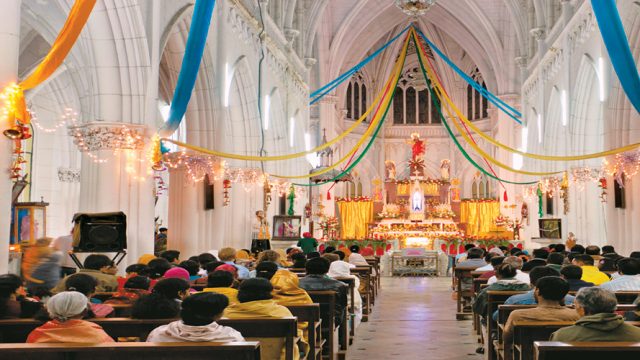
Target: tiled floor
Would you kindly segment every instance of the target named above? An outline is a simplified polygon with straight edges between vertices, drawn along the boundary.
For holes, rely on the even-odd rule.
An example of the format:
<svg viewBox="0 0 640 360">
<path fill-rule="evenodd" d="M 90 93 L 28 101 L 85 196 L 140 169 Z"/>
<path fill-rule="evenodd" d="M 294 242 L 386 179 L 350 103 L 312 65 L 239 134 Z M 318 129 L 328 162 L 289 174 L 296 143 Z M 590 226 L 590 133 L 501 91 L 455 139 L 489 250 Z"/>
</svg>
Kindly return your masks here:
<svg viewBox="0 0 640 360">
<path fill-rule="evenodd" d="M 482 359 L 481 355 L 475 354 L 477 342 L 472 330 L 471 320 L 455 321 L 455 301 L 451 300 L 450 278 L 396 277 L 384 277 L 382 281 L 382 289 L 369 322 L 361 324 L 357 331 L 356 338 L 347 355 L 347 359 L 352 360 L 396 359 L 400 360 L 421 359 Z"/>
</svg>

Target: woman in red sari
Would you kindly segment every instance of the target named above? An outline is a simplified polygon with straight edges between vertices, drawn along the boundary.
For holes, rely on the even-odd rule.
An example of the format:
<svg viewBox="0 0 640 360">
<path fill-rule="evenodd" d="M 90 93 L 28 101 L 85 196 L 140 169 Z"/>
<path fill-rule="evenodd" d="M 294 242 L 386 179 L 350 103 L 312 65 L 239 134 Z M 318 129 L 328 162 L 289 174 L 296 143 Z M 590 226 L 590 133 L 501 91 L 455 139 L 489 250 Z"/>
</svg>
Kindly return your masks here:
<svg viewBox="0 0 640 360">
<path fill-rule="evenodd" d="M 72 291 L 65 291 L 54 296 L 49 299 L 46 305 L 48 313 L 53 320 L 47 322 L 30 333 L 27 339 L 27 343 L 106 343 L 115 341 L 97 324 L 83 320 L 81 320 L 88 308 L 89 303 L 87 297 L 78 292 Z"/>
</svg>

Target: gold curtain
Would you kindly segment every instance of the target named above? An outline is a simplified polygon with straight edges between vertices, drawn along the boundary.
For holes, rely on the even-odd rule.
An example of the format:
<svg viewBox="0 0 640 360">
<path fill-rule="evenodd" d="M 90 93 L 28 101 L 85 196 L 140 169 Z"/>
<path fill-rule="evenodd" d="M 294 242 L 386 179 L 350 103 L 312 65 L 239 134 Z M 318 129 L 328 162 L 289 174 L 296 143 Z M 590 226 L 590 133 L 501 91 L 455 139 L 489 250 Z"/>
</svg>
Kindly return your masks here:
<svg viewBox="0 0 640 360">
<path fill-rule="evenodd" d="M 368 225 L 373 219 L 373 201 L 340 201 L 338 204 L 341 234 L 341 239 L 365 239 L 367 234 Z"/>
<path fill-rule="evenodd" d="M 439 186 L 437 183 L 433 183 L 421 182 L 420 184 L 423 191 L 426 196 L 439 196 Z M 411 191 L 413 187 L 414 183 L 397 183 L 397 196 L 407 196 L 411 195 Z"/>
<path fill-rule="evenodd" d="M 487 233 L 491 231 L 495 228 L 495 220 L 500 213 L 500 202 L 496 201 L 482 201 L 478 202 L 474 201 L 466 201 L 461 203 L 461 223 L 467 223 L 467 235 L 475 236 Z"/>
<path fill-rule="evenodd" d="M 401 183 L 397 184 L 397 195 L 400 196 L 410 195 L 410 190 L 412 185 L 407 183 Z"/>
</svg>

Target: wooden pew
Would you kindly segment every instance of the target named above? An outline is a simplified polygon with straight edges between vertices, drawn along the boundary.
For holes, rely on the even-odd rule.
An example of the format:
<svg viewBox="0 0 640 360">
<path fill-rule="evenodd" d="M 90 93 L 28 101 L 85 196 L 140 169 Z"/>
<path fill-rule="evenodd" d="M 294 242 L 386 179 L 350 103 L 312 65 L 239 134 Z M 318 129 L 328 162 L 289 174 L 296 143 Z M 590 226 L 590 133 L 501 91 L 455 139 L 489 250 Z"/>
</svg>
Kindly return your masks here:
<svg viewBox="0 0 640 360">
<path fill-rule="evenodd" d="M 534 359 L 539 360 L 556 360 L 577 359 L 610 358 L 618 360 L 634 360 L 640 358 L 640 343 L 626 342 L 585 342 L 571 343 L 540 341 L 534 342 Z"/>
<path fill-rule="evenodd" d="M 472 270 L 471 275 L 473 278 L 473 293 L 474 293 L 473 297 L 474 299 L 481 290 L 482 286 L 488 284 L 488 279 L 482 279 L 478 278 L 485 272 L 473 271 Z M 480 323 L 480 318 L 479 314 L 473 313 L 473 327 L 476 331 L 476 335 L 478 336 L 478 341 L 482 343 L 482 329 Z"/>
<path fill-rule="evenodd" d="M 510 296 L 526 293 L 523 291 L 493 291 L 489 290 L 487 293 L 488 297 L 487 302 L 487 313 L 485 314 L 485 318 L 487 326 L 487 334 L 485 343 L 485 350 L 488 355 L 488 360 L 496 359 L 499 354 L 496 348 L 501 342 L 500 334 L 498 332 L 498 338 L 494 344 L 491 340 L 492 338 L 491 333 L 497 330 L 497 322 L 494 321 L 492 315 L 498 308 L 498 306 L 503 304 Z"/>
<path fill-rule="evenodd" d="M 3 358 L 18 358 L 24 360 L 64 360 L 68 359 L 81 360 L 108 360 L 118 357 L 122 359 L 151 360 L 173 360 L 177 359 L 208 360 L 214 358 L 220 360 L 260 360 L 260 347 L 258 342 L 238 342 L 218 343 L 214 342 L 200 343 L 143 343 L 89 344 L 0 344 L 0 352 Z"/>
<path fill-rule="evenodd" d="M 306 305 L 290 305 L 286 306 L 298 320 L 298 322 L 307 322 L 308 326 L 307 330 L 310 349 L 309 352 L 308 360 L 320 360 L 322 357 L 322 347 L 326 340 L 323 341 L 321 327 L 322 321 L 320 317 L 320 304 L 308 304 Z"/>
<path fill-rule="evenodd" d="M 362 321 L 367 323 L 368 317 L 372 312 L 372 306 L 375 302 L 375 297 L 373 289 L 375 286 L 372 276 L 372 268 L 359 266 L 351 269 L 351 274 L 359 276 L 361 283 L 364 287 L 364 291 L 361 291 L 361 294 L 363 306 L 363 317 Z"/>
<path fill-rule="evenodd" d="M 338 352 L 338 348 L 335 341 L 335 333 L 336 329 L 335 320 L 336 291 L 307 291 L 312 300 L 320 305 L 320 314 L 322 321 L 322 336 L 326 341 L 326 351 L 322 350 L 322 355 L 323 359 L 327 359 L 334 360 L 336 355 Z M 342 323 L 346 323 L 346 311 L 345 311 L 342 319 Z"/>
<path fill-rule="evenodd" d="M 640 296 L 640 291 L 617 291 L 619 292 L 615 292 L 616 297 L 619 304 L 633 304 L 636 299 Z"/>
<path fill-rule="evenodd" d="M 498 324 L 499 338 L 504 339 L 502 335 L 508 318 L 511 313 L 516 310 L 534 308 L 538 305 L 499 305 L 498 310 Z M 631 311 L 635 309 L 635 305 L 630 305 L 624 304 L 622 305 L 618 305 L 616 309 L 617 312 L 622 312 Z M 512 348 L 514 347 L 515 338 L 510 342 L 502 341 L 503 348 L 511 347 Z M 518 344 L 519 348 L 522 348 L 523 344 Z M 540 340 L 544 340 L 548 339 L 548 337 L 540 339 Z M 526 345 L 527 349 L 530 349 L 530 345 Z M 527 359 L 531 359 L 530 355 L 528 355 Z M 527 355 L 531 352 L 527 350 Z"/>
<path fill-rule="evenodd" d="M 574 322 L 523 322 L 525 321 L 514 324 L 513 343 L 514 359 L 527 360 L 532 360 L 534 351 L 534 342 L 539 341 L 545 341 L 549 339 L 552 333 L 563 327 L 572 326 Z M 640 326 L 640 322 L 626 322 L 635 326 Z"/>
<path fill-rule="evenodd" d="M 293 350 L 297 334 L 297 318 L 270 319 L 219 319 L 218 324 L 231 327 L 237 330 L 246 338 L 285 338 L 285 342 L 287 359 L 293 359 Z M 167 324 L 175 319 L 165 319 L 143 320 L 124 318 L 91 319 L 91 321 L 99 325 L 115 340 L 136 338 L 141 341 L 145 341 L 149 333 L 158 326 Z M 42 322 L 30 319 L 18 319 L 14 320 L 0 320 L 0 343 L 24 343 L 31 331 L 42 324 Z"/>
<path fill-rule="evenodd" d="M 240 332 L 246 340 L 256 339 L 256 341 L 260 338 L 285 338 L 285 360 L 293 360 L 294 356 L 294 347 L 297 346 L 297 319 L 293 317 L 291 318 L 269 319 L 231 319 L 223 318 L 217 321 L 218 324 L 231 327 Z"/>
<path fill-rule="evenodd" d="M 343 324 L 341 327 L 341 334 L 349 339 L 349 346 L 353 341 L 354 336 L 355 338 L 355 278 L 344 278 L 340 277 L 334 279 L 344 283 L 349 286 L 349 292 L 348 321 L 348 335 L 344 333 L 347 329 L 347 324 Z M 345 347 L 341 346 L 342 351 L 347 349 Z"/>
<path fill-rule="evenodd" d="M 470 304 L 465 303 L 465 298 L 470 300 L 474 296 L 472 284 L 473 280 L 471 273 L 476 268 L 455 267 L 454 273 L 457 295 L 457 307 L 456 320 L 462 320 L 473 314 L 470 308 Z"/>
</svg>

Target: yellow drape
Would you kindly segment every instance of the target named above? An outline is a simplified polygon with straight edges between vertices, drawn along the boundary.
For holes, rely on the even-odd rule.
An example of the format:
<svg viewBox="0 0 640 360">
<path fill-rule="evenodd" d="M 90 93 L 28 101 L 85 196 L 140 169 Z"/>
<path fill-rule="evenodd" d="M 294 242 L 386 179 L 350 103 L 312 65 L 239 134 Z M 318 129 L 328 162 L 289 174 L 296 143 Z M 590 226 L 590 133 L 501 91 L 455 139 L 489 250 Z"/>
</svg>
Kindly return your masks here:
<svg viewBox="0 0 640 360">
<path fill-rule="evenodd" d="M 27 109 L 23 91 L 31 89 L 37 86 L 47 79 L 62 63 L 75 43 L 88 19 L 91 12 L 97 0 L 76 0 L 71 10 L 63 27 L 58 35 L 49 52 L 35 70 L 28 77 L 18 84 L 17 92 L 15 95 L 15 117 L 17 121 L 23 124 L 29 124 L 30 118 Z"/>
<path fill-rule="evenodd" d="M 367 233 L 368 225 L 373 219 L 373 201 L 339 201 L 338 205 L 341 233 L 341 239 L 365 239 Z"/>
<path fill-rule="evenodd" d="M 436 183 L 428 183 L 424 182 L 420 184 L 425 195 L 430 196 L 439 196 L 439 185 Z M 407 196 L 411 195 L 411 191 L 413 187 L 413 183 L 397 183 L 397 196 Z"/>
<path fill-rule="evenodd" d="M 481 235 L 491 231 L 495 228 L 495 220 L 500 214 L 500 203 L 497 201 L 465 201 L 461 203 L 461 223 L 467 223 L 466 231 L 467 235 L 474 236 Z"/>
</svg>

